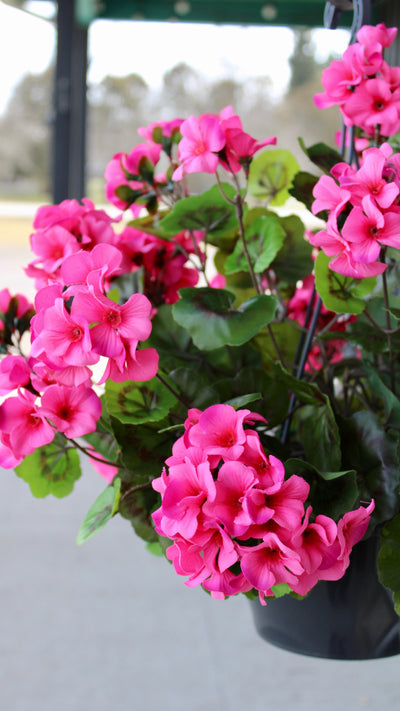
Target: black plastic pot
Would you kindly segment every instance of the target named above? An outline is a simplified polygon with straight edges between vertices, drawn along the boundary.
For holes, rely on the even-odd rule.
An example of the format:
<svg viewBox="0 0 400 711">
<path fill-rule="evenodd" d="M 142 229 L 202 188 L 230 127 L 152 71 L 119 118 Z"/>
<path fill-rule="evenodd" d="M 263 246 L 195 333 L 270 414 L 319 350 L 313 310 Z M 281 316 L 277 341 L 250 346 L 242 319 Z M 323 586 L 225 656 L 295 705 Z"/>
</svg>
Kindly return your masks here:
<svg viewBox="0 0 400 711">
<path fill-rule="evenodd" d="M 301 600 L 288 596 L 268 601 L 266 606 L 261 606 L 258 599 L 251 602 L 254 619 L 258 634 L 269 643 L 295 653 L 322 658 L 349 660 L 376 659 L 400 654 L 400 619 L 394 610 L 391 593 L 379 583 L 376 565 L 378 543 L 374 537 L 356 544 L 351 554 L 351 563 L 343 578 L 338 581 L 320 581 L 307 597 Z"/>
</svg>

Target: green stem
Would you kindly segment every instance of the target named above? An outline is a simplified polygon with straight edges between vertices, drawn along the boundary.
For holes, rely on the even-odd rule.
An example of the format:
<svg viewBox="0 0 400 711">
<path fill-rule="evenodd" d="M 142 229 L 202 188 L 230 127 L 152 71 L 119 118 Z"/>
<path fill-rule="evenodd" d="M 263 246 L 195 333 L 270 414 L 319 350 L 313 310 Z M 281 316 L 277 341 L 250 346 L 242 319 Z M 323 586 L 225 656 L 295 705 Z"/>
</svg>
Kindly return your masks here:
<svg viewBox="0 0 400 711">
<path fill-rule="evenodd" d="M 239 229 L 239 233 L 248 267 L 252 282 L 254 288 L 257 294 L 260 294 L 261 292 L 251 261 L 246 242 L 245 238 L 243 220 L 243 206 L 242 199 L 240 193 L 237 193 L 235 197 L 235 204 L 236 214 L 238 221 Z"/>
</svg>

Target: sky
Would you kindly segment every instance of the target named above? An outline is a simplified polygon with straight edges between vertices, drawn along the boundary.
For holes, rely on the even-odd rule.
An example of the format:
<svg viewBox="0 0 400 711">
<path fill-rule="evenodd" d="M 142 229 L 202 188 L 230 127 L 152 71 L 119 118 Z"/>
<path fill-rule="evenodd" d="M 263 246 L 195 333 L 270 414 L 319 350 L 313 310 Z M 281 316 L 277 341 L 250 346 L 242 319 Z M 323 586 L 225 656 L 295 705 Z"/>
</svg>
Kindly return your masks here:
<svg viewBox="0 0 400 711">
<path fill-rule="evenodd" d="M 121 75 L 135 72 L 141 75 L 151 87 L 155 88 L 161 84 L 163 74 L 182 60 L 204 75 L 216 78 L 228 76 L 234 79 L 270 75 L 274 92 L 278 96 L 289 77 L 288 61 L 293 45 L 293 36 L 289 28 L 271 27 L 252 27 L 201 25 L 191 25 L 184 23 L 122 22 L 99 20 L 90 25 L 88 82 L 99 82 L 106 74 Z M 0 114 L 3 113 L 14 87 L 27 72 L 40 73 L 46 69 L 55 54 L 56 32 L 51 22 L 6 5 L 0 0 Z M 317 55 L 322 59 L 331 49 L 339 53 L 346 48 L 348 34 L 343 31 L 320 31 L 316 35 Z M 43 7 L 47 4 L 31 2 L 31 7 L 35 10 L 35 5 Z"/>
</svg>

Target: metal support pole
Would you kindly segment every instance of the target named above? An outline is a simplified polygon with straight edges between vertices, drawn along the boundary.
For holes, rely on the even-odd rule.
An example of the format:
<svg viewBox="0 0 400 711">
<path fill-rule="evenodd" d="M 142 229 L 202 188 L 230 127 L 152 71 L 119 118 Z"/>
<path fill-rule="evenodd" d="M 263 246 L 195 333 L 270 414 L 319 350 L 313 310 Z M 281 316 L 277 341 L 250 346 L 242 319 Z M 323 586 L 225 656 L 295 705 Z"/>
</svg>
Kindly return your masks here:
<svg viewBox="0 0 400 711">
<path fill-rule="evenodd" d="M 76 23 L 74 11 L 75 0 L 58 0 L 57 27 L 57 52 L 54 91 L 52 189 L 53 202 L 57 203 L 68 198 L 81 199 L 85 194 L 85 163 L 86 117 L 87 30 Z"/>
</svg>

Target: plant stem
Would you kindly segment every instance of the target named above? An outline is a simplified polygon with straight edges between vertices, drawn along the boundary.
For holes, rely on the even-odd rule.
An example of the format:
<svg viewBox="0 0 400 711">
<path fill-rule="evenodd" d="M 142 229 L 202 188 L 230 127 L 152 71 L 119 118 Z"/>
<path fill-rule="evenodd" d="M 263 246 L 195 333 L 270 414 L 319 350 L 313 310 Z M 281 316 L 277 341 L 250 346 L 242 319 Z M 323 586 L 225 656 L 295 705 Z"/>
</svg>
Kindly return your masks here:
<svg viewBox="0 0 400 711">
<path fill-rule="evenodd" d="M 68 442 L 72 443 L 74 447 L 83 453 L 91 459 L 100 463 L 115 467 L 122 471 L 125 467 L 119 465 L 115 462 L 113 462 L 103 457 L 99 457 L 93 454 L 86 448 L 81 445 L 74 439 L 66 438 Z"/>
<path fill-rule="evenodd" d="M 182 405 L 186 408 L 188 408 L 188 404 L 182 396 L 159 374 L 161 373 L 157 373 L 156 376 L 161 383 L 167 388 Z"/>
<path fill-rule="evenodd" d="M 235 200 L 236 215 L 238 220 L 239 228 L 239 233 L 248 267 L 252 282 L 254 288 L 257 294 L 260 294 L 261 292 L 251 261 L 246 242 L 245 238 L 243 220 L 243 206 L 242 199 L 240 193 L 236 193 Z"/>
</svg>

